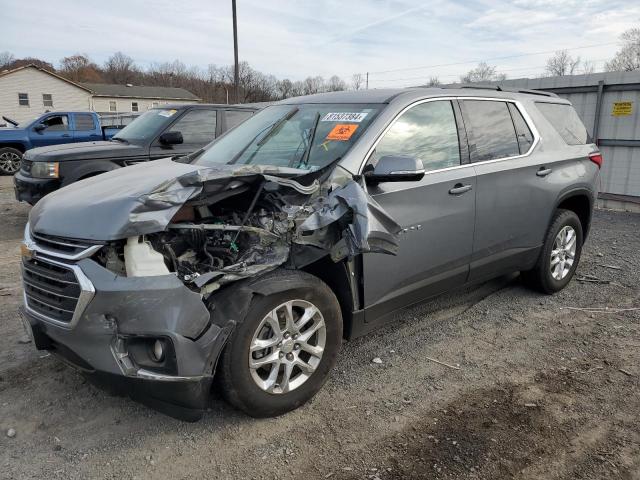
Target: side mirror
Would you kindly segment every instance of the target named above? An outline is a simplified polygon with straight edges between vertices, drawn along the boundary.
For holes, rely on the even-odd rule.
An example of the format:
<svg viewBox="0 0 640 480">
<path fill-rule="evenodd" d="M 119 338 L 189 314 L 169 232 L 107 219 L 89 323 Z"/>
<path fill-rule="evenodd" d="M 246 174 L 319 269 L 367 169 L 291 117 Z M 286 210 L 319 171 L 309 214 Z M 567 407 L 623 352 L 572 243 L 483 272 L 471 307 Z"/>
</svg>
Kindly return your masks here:
<svg viewBox="0 0 640 480">
<path fill-rule="evenodd" d="M 425 171 L 421 161 L 409 156 L 397 155 L 386 155 L 379 159 L 375 167 L 364 173 L 365 179 L 370 183 L 409 181 L 419 181 L 424 177 Z"/>
<path fill-rule="evenodd" d="M 45 126 L 42 122 L 34 127 L 34 130 L 39 133 L 40 133 L 46 129 L 46 124 Z"/>
<path fill-rule="evenodd" d="M 178 130 L 173 132 L 166 132 L 160 135 L 159 141 L 162 145 L 167 146 L 182 144 L 184 140 L 182 134 Z"/>
</svg>

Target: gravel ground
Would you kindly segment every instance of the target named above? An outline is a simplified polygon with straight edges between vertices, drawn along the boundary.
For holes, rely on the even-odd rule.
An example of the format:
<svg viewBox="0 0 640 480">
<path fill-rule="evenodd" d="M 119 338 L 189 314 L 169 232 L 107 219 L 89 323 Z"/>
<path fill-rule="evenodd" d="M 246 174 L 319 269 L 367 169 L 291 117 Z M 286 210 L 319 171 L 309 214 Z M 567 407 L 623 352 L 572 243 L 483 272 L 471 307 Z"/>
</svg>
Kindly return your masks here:
<svg viewBox="0 0 640 480">
<path fill-rule="evenodd" d="M 0 192 L 0 479 L 46 478 L 51 479 L 253 478 L 440 479 L 583 479 L 640 479 L 640 310 L 620 310 L 640 307 L 640 215 L 598 211 L 577 275 L 590 281 L 573 280 L 562 293 L 545 297 L 524 288 L 515 275 L 441 297 L 435 301 L 402 311 L 393 325 L 345 345 L 331 379 L 313 401 L 297 411 L 276 419 L 257 420 L 241 415 L 213 395 L 207 415 L 198 424 L 181 423 L 124 398 L 108 396 L 53 357 L 19 342 L 23 335 L 16 312 L 20 300 L 19 243 L 29 207 L 13 202 L 9 177 L 1 177 Z M 452 369 L 429 359 L 446 362 Z"/>
</svg>

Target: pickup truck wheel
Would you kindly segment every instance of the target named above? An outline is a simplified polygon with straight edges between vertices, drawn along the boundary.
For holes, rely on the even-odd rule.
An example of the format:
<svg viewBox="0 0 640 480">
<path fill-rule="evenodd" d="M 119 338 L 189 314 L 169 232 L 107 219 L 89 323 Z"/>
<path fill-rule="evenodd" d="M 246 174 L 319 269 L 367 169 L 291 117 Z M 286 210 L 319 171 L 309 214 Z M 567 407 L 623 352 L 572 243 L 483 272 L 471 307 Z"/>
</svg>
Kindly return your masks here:
<svg viewBox="0 0 640 480">
<path fill-rule="evenodd" d="M 336 361 L 342 339 L 342 320 L 340 308 L 334 293 L 318 278 L 303 272 L 292 272 L 300 278 L 287 284 L 297 286 L 272 295 L 254 297 L 245 320 L 233 332 L 221 357 L 218 373 L 223 394 L 229 403 L 253 417 L 271 417 L 280 415 L 300 407 L 317 393 L 327 379 Z"/>
<path fill-rule="evenodd" d="M 583 233 L 581 223 L 578 217 L 574 212 L 569 210 L 559 209 L 555 214 L 546 236 L 542 250 L 536 266 L 531 271 L 523 272 L 523 277 L 526 283 L 537 290 L 549 294 L 562 290 L 569 282 L 574 275 L 580 259 L 583 240 Z"/>
<path fill-rule="evenodd" d="M 21 160 L 23 154 L 19 150 L 9 147 L 0 148 L 0 174 L 5 175 L 12 175 L 17 172 L 20 168 Z"/>
</svg>

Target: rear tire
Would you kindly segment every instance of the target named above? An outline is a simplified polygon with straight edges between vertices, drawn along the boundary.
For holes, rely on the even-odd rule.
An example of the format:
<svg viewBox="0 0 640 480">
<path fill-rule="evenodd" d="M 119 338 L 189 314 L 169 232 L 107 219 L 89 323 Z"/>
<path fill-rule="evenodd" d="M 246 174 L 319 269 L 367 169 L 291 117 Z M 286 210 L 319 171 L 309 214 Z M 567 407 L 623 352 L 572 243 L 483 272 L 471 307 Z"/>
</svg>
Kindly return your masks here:
<svg viewBox="0 0 640 480">
<path fill-rule="evenodd" d="M 271 295 L 254 297 L 244 321 L 238 325 L 230 337 L 220 359 L 218 378 L 223 395 L 229 403 L 253 417 L 274 417 L 298 408 L 312 398 L 322 387 L 336 362 L 342 339 L 342 320 L 341 311 L 336 297 L 330 288 L 318 278 L 305 272 L 293 271 L 285 276 L 274 274 L 272 282 L 276 283 L 285 279 L 284 284 L 296 286 Z"/>
<path fill-rule="evenodd" d="M 535 267 L 531 271 L 522 272 L 523 279 L 527 285 L 543 293 L 550 294 L 560 291 L 568 284 L 575 272 L 581 256 L 583 237 L 582 225 L 577 215 L 571 210 L 558 209 L 553 218 L 544 241 L 543 247 Z"/>
<path fill-rule="evenodd" d="M 21 161 L 23 153 L 18 150 L 14 148 L 8 147 L 2 147 L 0 150 L 0 175 L 13 175 L 20 169 Z"/>
</svg>

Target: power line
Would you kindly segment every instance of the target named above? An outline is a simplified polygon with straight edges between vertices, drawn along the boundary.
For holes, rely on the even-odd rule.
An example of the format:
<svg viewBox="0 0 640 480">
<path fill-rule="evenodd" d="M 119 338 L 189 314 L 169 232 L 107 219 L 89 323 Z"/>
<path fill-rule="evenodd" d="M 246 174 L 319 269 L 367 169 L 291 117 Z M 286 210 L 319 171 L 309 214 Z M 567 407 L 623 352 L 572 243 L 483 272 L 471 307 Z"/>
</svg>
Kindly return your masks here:
<svg viewBox="0 0 640 480">
<path fill-rule="evenodd" d="M 391 79 L 386 78 L 380 79 L 370 79 L 370 82 L 387 82 L 400 81 L 417 80 L 424 79 L 430 76 L 429 74 L 424 74 L 419 76 L 397 78 Z M 530 70 L 532 71 L 539 68 L 546 68 L 546 65 L 539 65 L 535 66 L 531 66 L 504 69 L 500 68 L 497 69 L 498 73 L 514 71 L 523 70 Z M 432 75 L 434 76 L 447 78 L 451 77 L 452 78 L 459 77 L 461 74 L 448 74 L 444 75 Z M 589 60 L 593 63 L 607 62 L 610 59 L 600 59 L 598 60 Z"/>
<path fill-rule="evenodd" d="M 570 51 L 598 47 L 603 46 L 618 45 L 620 42 L 611 42 L 607 43 L 595 44 L 562 49 L 562 48 L 546 51 L 534 52 L 498 57 L 494 57 L 478 60 L 472 60 L 461 62 L 442 64 L 438 64 L 422 66 L 393 69 L 382 71 L 368 72 L 371 74 L 383 74 L 401 71 L 405 71 L 454 66 L 499 60 L 547 54 L 554 53 L 560 50 L 565 50 Z"/>
</svg>

